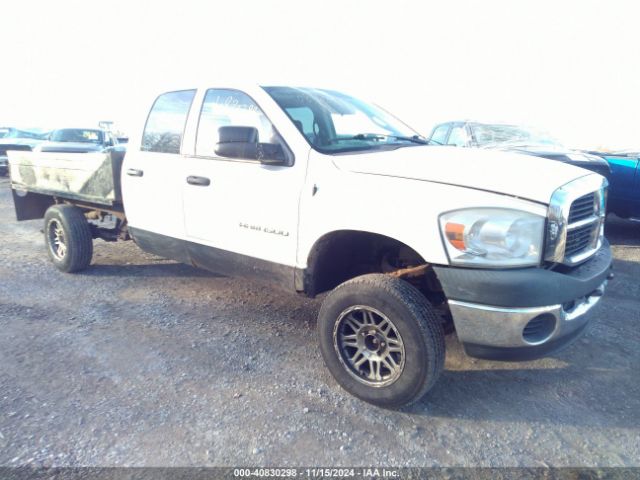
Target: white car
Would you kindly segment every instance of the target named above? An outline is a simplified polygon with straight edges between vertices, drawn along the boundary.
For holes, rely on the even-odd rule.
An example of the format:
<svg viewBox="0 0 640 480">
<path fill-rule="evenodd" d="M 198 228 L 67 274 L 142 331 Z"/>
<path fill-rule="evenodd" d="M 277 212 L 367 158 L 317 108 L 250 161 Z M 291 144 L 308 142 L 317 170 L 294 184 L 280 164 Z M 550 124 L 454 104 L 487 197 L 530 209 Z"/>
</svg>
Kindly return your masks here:
<svg viewBox="0 0 640 480">
<path fill-rule="evenodd" d="M 432 146 L 405 124 L 373 105 L 335 91 L 310 88 L 268 87 L 221 84 L 166 92 L 157 97 L 137 135 L 132 137 L 121 170 L 115 164 L 111 176 L 95 174 L 109 164 L 107 157 L 99 157 L 90 165 L 59 154 L 17 152 L 9 158 L 18 219 L 44 218 L 48 252 L 55 266 L 66 272 L 82 270 L 91 263 L 92 238 L 132 239 L 145 251 L 226 274 L 257 276 L 294 292 L 315 296 L 326 292 L 317 322 L 320 348 L 328 368 L 343 388 L 369 403 L 396 408 L 418 400 L 434 385 L 443 368 L 445 355 L 444 330 L 455 329 L 468 355 L 491 359 L 524 360 L 544 356 L 572 342 L 586 327 L 590 317 L 586 313 L 600 300 L 611 271 L 611 252 L 603 233 L 607 181 L 602 176 L 562 163 L 508 153 Z M 104 197 L 95 194 L 94 182 L 116 182 Z M 112 215 L 119 220 L 109 228 L 94 219 Z"/>
</svg>

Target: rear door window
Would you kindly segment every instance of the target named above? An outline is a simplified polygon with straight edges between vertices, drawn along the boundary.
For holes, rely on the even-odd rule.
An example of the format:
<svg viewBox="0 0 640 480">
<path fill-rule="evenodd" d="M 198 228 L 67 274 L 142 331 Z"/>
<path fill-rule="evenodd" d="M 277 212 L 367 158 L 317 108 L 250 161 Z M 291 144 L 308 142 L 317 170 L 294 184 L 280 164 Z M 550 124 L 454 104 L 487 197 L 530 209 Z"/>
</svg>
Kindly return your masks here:
<svg viewBox="0 0 640 480">
<path fill-rule="evenodd" d="M 185 90 L 183 91 L 169 92 L 161 95 L 157 98 L 149 114 L 143 135 L 141 150 L 151 152 L 180 154 L 183 133 L 188 115 L 196 90 Z"/>
</svg>

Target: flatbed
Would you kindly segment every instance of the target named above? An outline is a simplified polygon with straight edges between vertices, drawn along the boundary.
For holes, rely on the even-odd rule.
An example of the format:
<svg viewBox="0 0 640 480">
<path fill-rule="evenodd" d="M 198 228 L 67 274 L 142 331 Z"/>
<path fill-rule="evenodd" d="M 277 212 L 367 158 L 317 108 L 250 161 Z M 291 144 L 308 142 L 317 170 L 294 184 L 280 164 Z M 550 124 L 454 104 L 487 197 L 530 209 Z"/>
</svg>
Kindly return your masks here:
<svg viewBox="0 0 640 480">
<path fill-rule="evenodd" d="M 120 176 L 124 152 L 114 151 L 95 153 L 82 153 L 11 151 L 8 153 L 12 188 L 19 193 L 27 194 L 32 193 L 51 196 L 62 199 L 67 199 L 116 210 L 122 210 L 122 197 L 120 183 Z"/>
</svg>

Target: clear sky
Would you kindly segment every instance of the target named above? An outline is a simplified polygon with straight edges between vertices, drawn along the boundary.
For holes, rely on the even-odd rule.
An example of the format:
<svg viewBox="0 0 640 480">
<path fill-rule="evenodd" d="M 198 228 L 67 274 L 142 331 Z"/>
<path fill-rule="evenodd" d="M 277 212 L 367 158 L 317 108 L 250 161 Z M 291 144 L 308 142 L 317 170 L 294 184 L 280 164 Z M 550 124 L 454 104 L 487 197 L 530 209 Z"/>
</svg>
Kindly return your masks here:
<svg viewBox="0 0 640 480">
<path fill-rule="evenodd" d="M 258 82 L 339 88 L 356 96 L 375 101 L 426 135 L 434 123 L 455 118 L 525 123 L 547 130 L 571 147 L 640 148 L 640 4 L 633 1 L 509 0 L 455 1 L 255 0 L 205 1 L 66 0 L 44 1 L 15 0 L 1 3 L 2 79 L 0 83 L 0 124 L 26 126 L 93 125 L 99 120 L 113 120 L 124 131 L 138 127 L 140 112 L 148 109 L 151 98 L 168 86 L 190 87 L 220 78 Z"/>
</svg>

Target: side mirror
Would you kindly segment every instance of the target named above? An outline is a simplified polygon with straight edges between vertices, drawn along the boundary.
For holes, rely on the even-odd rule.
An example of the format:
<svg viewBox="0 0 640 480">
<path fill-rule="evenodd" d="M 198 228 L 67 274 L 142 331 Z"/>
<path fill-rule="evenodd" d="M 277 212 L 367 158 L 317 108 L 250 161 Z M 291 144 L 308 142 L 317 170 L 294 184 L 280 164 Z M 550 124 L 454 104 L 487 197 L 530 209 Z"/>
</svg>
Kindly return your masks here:
<svg viewBox="0 0 640 480">
<path fill-rule="evenodd" d="M 248 159 L 257 160 L 264 164 L 271 165 L 284 165 L 287 161 L 287 156 L 281 144 L 261 143 L 258 140 L 259 136 L 258 131 L 255 127 L 237 126 L 223 126 L 218 129 L 219 138 L 215 148 L 216 155 L 229 158 Z"/>
<path fill-rule="evenodd" d="M 255 127 L 233 126 L 223 126 L 218 129 L 219 138 L 215 148 L 215 154 L 224 157 L 234 158 L 257 159 L 258 135 L 258 131 Z"/>
</svg>

